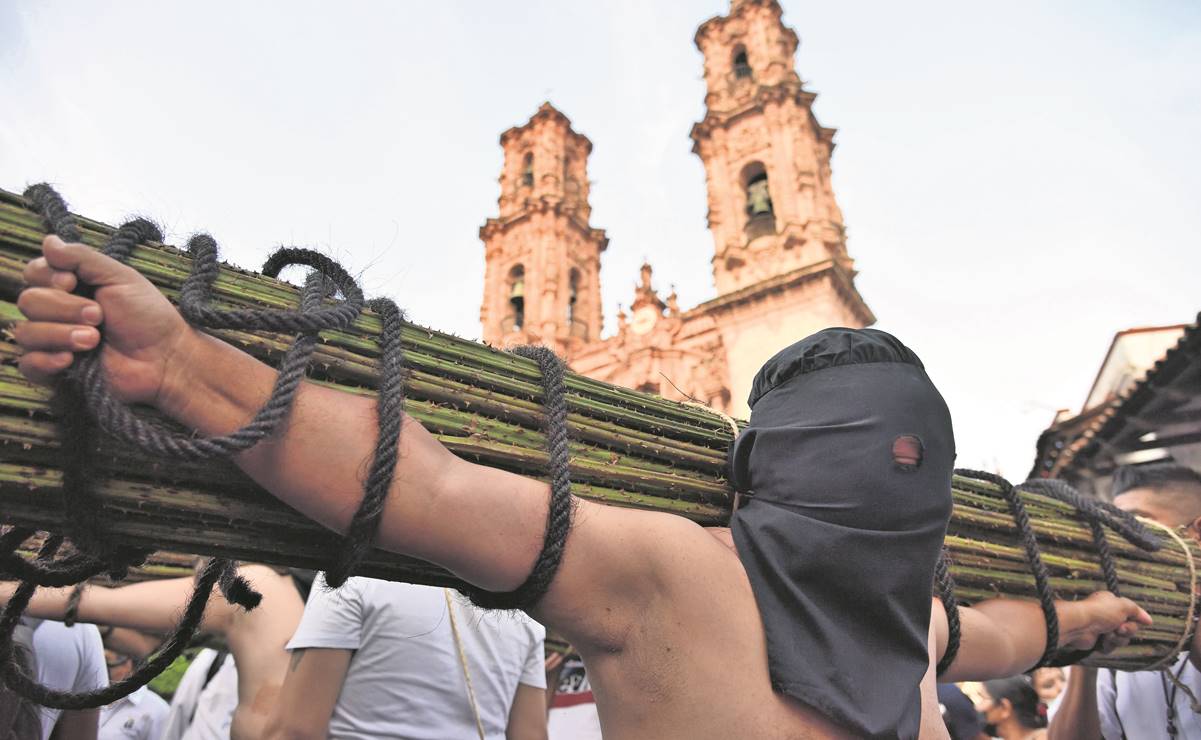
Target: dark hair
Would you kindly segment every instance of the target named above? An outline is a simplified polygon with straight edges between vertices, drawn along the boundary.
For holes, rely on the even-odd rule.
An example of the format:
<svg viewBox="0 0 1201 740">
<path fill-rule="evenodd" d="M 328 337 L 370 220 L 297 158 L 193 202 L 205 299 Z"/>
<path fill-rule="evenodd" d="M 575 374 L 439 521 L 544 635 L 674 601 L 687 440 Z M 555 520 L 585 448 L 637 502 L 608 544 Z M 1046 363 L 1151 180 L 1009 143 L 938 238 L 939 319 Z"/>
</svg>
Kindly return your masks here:
<svg viewBox="0 0 1201 740">
<path fill-rule="evenodd" d="M 1167 462 L 1159 462 L 1150 464 L 1123 466 L 1115 471 L 1112 482 L 1112 495 L 1116 496 L 1136 488 L 1162 488 L 1183 486 L 1195 488 L 1201 493 L 1201 473 L 1183 465 Z"/>
<path fill-rule="evenodd" d="M 1030 681 L 1025 675 L 983 682 L 985 689 L 995 702 L 999 703 L 1003 700 L 1009 701 L 1018 720 L 1025 728 L 1036 729 L 1047 727 L 1048 722 L 1046 705 L 1042 703 Z"/>
</svg>

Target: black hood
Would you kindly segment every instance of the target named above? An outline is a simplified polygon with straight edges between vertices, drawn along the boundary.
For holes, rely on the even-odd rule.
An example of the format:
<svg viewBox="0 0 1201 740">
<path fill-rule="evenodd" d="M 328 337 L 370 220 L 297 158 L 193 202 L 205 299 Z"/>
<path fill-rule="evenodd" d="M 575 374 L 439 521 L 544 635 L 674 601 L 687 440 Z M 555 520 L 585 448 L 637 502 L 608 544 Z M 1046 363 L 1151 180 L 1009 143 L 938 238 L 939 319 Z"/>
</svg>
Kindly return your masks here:
<svg viewBox="0 0 1201 740">
<path fill-rule="evenodd" d="M 756 376 L 750 399 L 751 420 L 731 450 L 731 475 L 737 488 L 746 494 L 731 521 L 733 537 L 752 586 L 767 636 L 769 665 L 774 688 L 813 707 L 866 738 L 916 738 L 920 716 L 919 682 L 928 668 L 927 641 L 934 571 L 950 514 L 954 441 L 948 409 L 915 354 L 890 334 L 875 330 L 827 329 L 789 347 L 768 361 Z"/>
</svg>

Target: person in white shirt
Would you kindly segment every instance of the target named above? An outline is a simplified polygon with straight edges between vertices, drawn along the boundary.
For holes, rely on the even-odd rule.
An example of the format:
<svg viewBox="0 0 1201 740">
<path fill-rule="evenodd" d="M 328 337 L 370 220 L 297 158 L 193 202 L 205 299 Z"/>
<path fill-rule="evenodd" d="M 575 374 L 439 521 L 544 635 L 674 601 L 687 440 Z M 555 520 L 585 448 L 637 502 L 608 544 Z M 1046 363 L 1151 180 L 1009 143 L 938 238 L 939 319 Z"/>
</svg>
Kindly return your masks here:
<svg viewBox="0 0 1201 740">
<path fill-rule="evenodd" d="M 124 738 L 134 738 L 138 740 L 159 740 L 168 712 L 168 705 L 163 699 L 144 685 L 129 695 L 101 708 L 99 720 L 98 740 L 120 740 Z M 132 657 L 106 649 L 105 656 L 110 682 L 121 681 L 133 672 L 133 661 Z"/>
<path fill-rule="evenodd" d="M 406 738 L 412 740 L 459 738 L 546 740 L 544 652 L 545 629 L 522 613 L 481 611 L 452 590 L 355 577 L 339 589 L 331 592 L 320 575 L 310 594 L 301 622 L 288 647 L 293 656 L 268 731 L 269 738 Z"/>
<path fill-rule="evenodd" d="M 247 611 L 229 603 L 217 593 L 211 598 L 201 620 L 200 632 L 222 637 L 238 661 L 238 705 L 233 718 L 232 734 L 241 737 L 258 737 L 271 710 L 271 704 L 282 682 L 288 659 L 284 646 L 299 620 L 303 607 L 302 585 L 295 574 L 256 564 L 242 564 L 238 570 L 263 597 L 260 607 Z M 175 628 L 183 606 L 191 595 L 195 584 L 192 577 L 146 581 L 113 587 L 90 584 L 80 591 L 75 610 L 78 619 L 112 626 L 165 634 Z M 68 614 L 73 588 L 39 588 L 30 600 L 26 614 L 44 619 L 62 619 Z M 4 582 L 0 584 L 0 604 L 6 603 L 16 589 L 16 583 Z M 97 644 L 97 663 L 103 675 L 104 668 L 102 652 Z"/>
<path fill-rule="evenodd" d="M 224 740 L 230 737 L 232 721 L 238 704 L 238 680 L 234 657 L 230 652 L 205 648 L 195 656 L 173 694 L 165 728 L 158 740 Z"/>
<path fill-rule="evenodd" d="M 1201 740 L 1201 715 L 1192 710 L 1193 697 L 1201 697 L 1201 674 L 1195 666 L 1201 662 L 1201 631 L 1197 631 L 1189 652 L 1183 654 L 1170 666 L 1158 671 L 1120 672 L 1077 666 L 1071 667 L 1066 688 L 1052 717 L 1047 736 L 1049 740 L 1073 740 L 1077 738 L 1103 738 L 1107 740 L 1154 740 L 1171 737 Z M 1183 531 L 1188 536 L 1201 540 L 1201 474 L 1187 467 L 1170 463 L 1153 463 L 1117 469 L 1113 479 L 1114 504 L 1121 509 Z"/>
<path fill-rule="evenodd" d="M 40 623 L 33 631 L 33 647 L 37 682 L 50 689 L 77 693 L 97 690 L 108 686 L 102 641 L 96 625 L 79 623 L 69 627 L 60 622 L 47 620 Z M 39 707 L 43 740 L 47 740 L 57 730 L 56 737 L 76 739 L 96 738 L 99 711 L 95 709 L 70 711 Z"/>
</svg>

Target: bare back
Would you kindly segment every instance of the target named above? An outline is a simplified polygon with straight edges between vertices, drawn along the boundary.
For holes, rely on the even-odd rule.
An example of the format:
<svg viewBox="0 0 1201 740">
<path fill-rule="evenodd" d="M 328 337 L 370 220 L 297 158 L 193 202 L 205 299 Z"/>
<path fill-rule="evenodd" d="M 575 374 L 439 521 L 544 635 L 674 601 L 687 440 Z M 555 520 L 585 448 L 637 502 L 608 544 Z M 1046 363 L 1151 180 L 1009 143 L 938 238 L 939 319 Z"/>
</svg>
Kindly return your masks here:
<svg viewBox="0 0 1201 740">
<path fill-rule="evenodd" d="M 247 565 L 238 570 L 263 596 L 262 606 L 248 612 L 235 609 L 229 617 L 223 631 L 237 667 L 238 679 L 238 704 L 231 729 L 231 737 L 237 740 L 260 737 L 273 708 L 284 679 L 289 657 L 284 647 L 298 626 L 304 604 L 290 576 L 281 574 L 265 566 Z"/>
</svg>

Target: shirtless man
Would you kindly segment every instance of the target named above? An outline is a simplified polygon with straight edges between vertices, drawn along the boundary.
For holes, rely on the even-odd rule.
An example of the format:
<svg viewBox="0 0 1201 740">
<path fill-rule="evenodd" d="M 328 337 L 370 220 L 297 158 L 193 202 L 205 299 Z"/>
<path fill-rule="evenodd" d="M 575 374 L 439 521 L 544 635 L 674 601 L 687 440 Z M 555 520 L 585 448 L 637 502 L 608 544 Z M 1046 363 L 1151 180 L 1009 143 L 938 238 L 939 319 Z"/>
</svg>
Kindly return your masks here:
<svg viewBox="0 0 1201 740">
<path fill-rule="evenodd" d="M 262 605 L 250 612 L 230 604 L 214 589 L 200 626 L 201 631 L 221 635 L 228 645 L 237 667 L 239 697 L 230 732 L 233 738 L 255 738 L 261 735 L 285 676 L 289 658 L 285 646 L 299 623 L 305 602 L 291 576 L 262 565 L 241 565 L 239 571 L 263 597 Z M 195 584 L 190 577 L 143 582 L 112 588 L 90 585 L 83 590 L 77 609 L 77 619 L 81 622 L 121 627 L 163 634 L 173 629 Z M 72 588 L 42 588 L 35 592 L 27 611 L 31 617 L 62 620 L 66 612 Z M 0 603 L 6 603 L 16 589 L 13 583 L 0 583 Z"/>
<path fill-rule="evenodd" d="M 778 688 L 766 627 L 791 616 L 761 611 L 740 541 L 737 553 L 697 524 L 676 516 L 579 502 L 558 575 L 531 615 L 572 642 L 586 662 L 607 738 L 831 738 L 857 735 L 814 708 L 834 689 L 853 692 L 880 680 L 874 673 L 835 674 L 830 687 L 814 685 L 815 698 L 806 701 Z M 75 352 L 96 348 L 104 328 L 102 358 L 113 392 L 127 402 L 149 404 L 201 434 L 224 434 L 246 423 L 271 393 L 275 371 L 230 345 L 192 329 L 167 300 L 137 272 L 81 244 L 66 244 L 52 235 L 24 272 L 28 287 L 17 304 L 29 320 L 16 326 L 21 371 L 34 382 L 50 383 L 73 362 Z M 525 581 L 540 550 L 548 508 L 548 484 L 459 460 L 412 419 L 405 419 L 395 476 L 375 544 L 442 565 L 469 583 L 494 591 L 510 591 Z M 286 429 L 236 458 L 237 464 L 269 491 L 322 525 L 344 532 L 360 500 L 363 465 L 375 446 L 375 405 L 371 399 L 306 384 L 299 392 Z M 962 647 L 945 680 L 1007 676 L 1033 666 L 1043 651 L 1044 631 L 1040 608 L 1034 602 L 994 601 L 964 610 Z M 930 560 L 919 589 L 866 595 L 875 607 L 907 599 L 905 646 L 909 684 L 887 687 L 921 705 L 921 737 L 945 737 L 936 699 L 933 665 L 945 645 L 946 619 L 940 607 L 928 612 L 938 521 L 923 520 L 922 558 Z M 1059 604 L 1061 645 L 1090 647 L 1102 633 L 1125 639 L 1150 618 L 1131 602 L 1104 593 L 1079 602 Z M 949 475 L 952 450 L 938 449 L 939 458 L 922 469 L 945 471 L 937 507 L 944 528 L 950 509 Z M 883 728 L 878 737 L 916 737 L 916 718 L 909 717 L 911 729 Z M 855 618 L 856 605 L 832 604 L 833 616 Z M 94 300 L 71 294 L 80 282 L 95 286 Z M 884 562 L 881 550 L 877 571 L 909 568 L 903 560 Z M 882 629 L 875 643 L 886 649 L 894 635 Z M 921 653 L 921 671 L 912 675 L 914 647 Z M 905 447 L 898 460 L 922 453 Z M 805 584 L 792 584 L 802 597 Z"/>
</svg>

